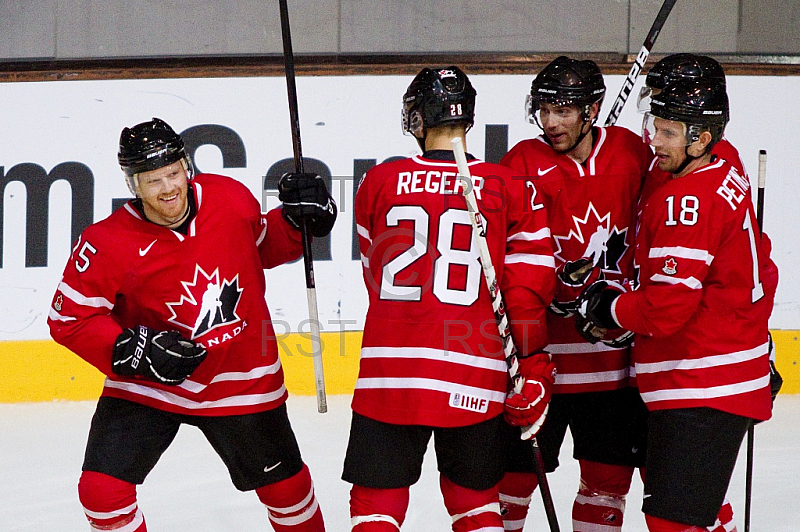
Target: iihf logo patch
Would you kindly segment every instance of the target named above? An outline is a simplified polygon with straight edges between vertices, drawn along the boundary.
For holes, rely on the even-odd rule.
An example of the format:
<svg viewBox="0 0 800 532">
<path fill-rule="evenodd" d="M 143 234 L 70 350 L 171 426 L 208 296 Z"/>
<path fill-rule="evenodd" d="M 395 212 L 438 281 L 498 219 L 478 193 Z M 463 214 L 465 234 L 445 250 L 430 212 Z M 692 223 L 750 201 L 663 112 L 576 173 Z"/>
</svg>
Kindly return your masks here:
<svg viewBox="0 0 800 532">
<path fill-rule="evenodd" d="M 663 272 L 668 275 L 675 275 L 677 272 L 677 262 L 674 258 L 670 257 L 665 260 L 664 265 L 662 269 Z"/>
<path fill-rule="evenodd" d="M 450 395 L 449 405 L 455 408 L 467 410 L 480 413 L 486 413 L 488 410 L 489 402 L 487 399 L 475 396 L 467 395 L 456 392 L 452 392 Z"/>
</svg>

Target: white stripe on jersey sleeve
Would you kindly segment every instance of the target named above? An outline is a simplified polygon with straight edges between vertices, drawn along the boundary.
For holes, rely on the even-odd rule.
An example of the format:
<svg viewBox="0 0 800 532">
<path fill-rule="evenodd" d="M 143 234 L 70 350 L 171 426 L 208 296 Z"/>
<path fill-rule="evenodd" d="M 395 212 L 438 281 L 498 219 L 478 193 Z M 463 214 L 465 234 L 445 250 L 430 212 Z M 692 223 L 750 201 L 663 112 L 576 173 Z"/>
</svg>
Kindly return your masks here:
<svg viewBox="0 0 800 532">
<path fill-rule="evenodd" d="M 692 289 L 698 290 L 702 288 L 702 283 L 694 277 L 684 278 L 680 278 L 659 274 L 655 274 L 649 279 L 655 282 L 660 282 L 673 285 L 682 284 Z"/>
<path fill-rule="evenodd" d="M 655 247 L 650 249 L 648 258 L 672 257 L 703 261 L 709 266 L 715 257 L 705 250 L 693 248 L 690 248 L 679 246 L 673 247 Z"/>
<path fill-rule="evenodd" d="M 507 238 L 507 242 L 519 240 L 524 241 L 534 241 L 538 240 L 549 239 L 551 235 L 549 228 L 542 228 L 533 233 L 529 232 L 519 232 L 511 234 Z"/>
<path fill-rule="evenodd" d="M 92 307 L 95 308 L 104 308 L 113 309 L 113 303 L 102 297 L 89 297 L 85 296 L 62 281 L 58 286 L 58 290 L 69 299 L 79 305 Z"/>
<path fill-rule="evenodd" d="M 69 316 L 64 316 L 60 314 L 51 308 L 48 316 L 50 320 L 55 321 L 63 321 L 61 322 L 75 321 L 77 318 Z"/>
<path fill-rule="evenodd" d="M 555 262 L 554 257 L 546 255 L 516 253 L 512 254 L 506 255 L 505 260 L 505 264 L 523 263 L 538 266 L 543 266 L 555 269 Z"/>
<path fill-rule="evenodd" d="M 357 231 L 358 235 L 364 238 L 371 244 L 372 242 L 369 232 L 366 228 L 358 224 L 357 225 Z"/>
</svg>

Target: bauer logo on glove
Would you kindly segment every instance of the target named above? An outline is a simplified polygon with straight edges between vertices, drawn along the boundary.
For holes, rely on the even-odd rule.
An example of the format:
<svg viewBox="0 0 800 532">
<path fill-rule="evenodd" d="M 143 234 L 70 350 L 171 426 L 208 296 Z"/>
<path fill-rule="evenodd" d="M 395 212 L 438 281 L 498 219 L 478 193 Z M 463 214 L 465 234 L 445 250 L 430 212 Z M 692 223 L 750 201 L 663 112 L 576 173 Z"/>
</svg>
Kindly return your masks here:
<svg viewBox="0 0 800 532">
<path fill-rule="evenodd" d="M 112 369 L 118 375 L 132 377 L 142 377 L 161 384 L 174 385 L 180 384 L 193 373 L 206 357 L 206 349 L 182 337 L 178 331 L 156 331 L 144 326 L 140 326 L 135 329 L 126 329 L 117 337 L 112 354 Z"/>
</svg>

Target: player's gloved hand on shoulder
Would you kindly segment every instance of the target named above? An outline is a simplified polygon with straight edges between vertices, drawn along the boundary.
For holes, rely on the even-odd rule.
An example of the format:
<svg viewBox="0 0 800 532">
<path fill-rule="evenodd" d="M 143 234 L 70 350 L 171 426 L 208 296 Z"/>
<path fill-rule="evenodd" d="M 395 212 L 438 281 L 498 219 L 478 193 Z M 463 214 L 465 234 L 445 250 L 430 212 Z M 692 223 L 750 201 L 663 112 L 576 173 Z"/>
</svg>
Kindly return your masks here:
<svg viewBox="0 0 800 532">
<path fill-rule="evenodd" d="M 138 376 L 163 384 L 176 385 L 181 383 L 194 372 L 206 356 L 206 349 L 182 337 L 178 331 L 157 331 L 144 326 L 139 326 L 134 329 L 124 329 L 115 342 L 112 355 L 112 369 L 118 375 L 129 377 Z"/>
<path fill-rule="evenodd" d="M 576 327 L 581 336 L 590 343 L 597 343 L 598 341 L 617 342 L 620 336 L 627 336 L 632 342 L 632 335 L 625 335 L 612 316 L 611 307 L 616 298 L 626 291 L 623 286 L 613 281 L 599 280 L 589 286 L 582 292 L 577 301 L 575 321 Z M 615 334 L 607 335 L 610 329 Z"/>
<path fill-rule="evenodd" d="M 295 228 L 300 229 L 303 219 L 309 231 L 314 237 L 322 237 L 331 232 L 337 216 L 337 208 L 322 179 L 319 175 L 311 173 L 286 173 L 280 179 L 278 185 L 279 193 L 278 197 L 283 204 L 283 216 Z"/>
<path fill-rule="evenodd" d="M 510 391 L 506 398 L 504 409 L 504 415 L 506 422 L 514 426 L 524 427 L 521 439 L 530 439 L 540 430 L 546 418 L 555 378 L 556 368 L 548 353 L 540 352 L 518 358 L 520 376 L 524 382 L 520 388 Z"/>
<path fill-rule="evenodd" d="M 554 297 L 549 309 L 559 316 L 567 318 L 574 315 L 577 305 L 577 299 L 584 288 L 598 280 L 602 274 L 602 270 L 594 266 L 593 260 L 588 257 L 583 257 L 575 261 L 568 261 L 558 266 L 556 270 L 557 279 Z"/>
</svg>

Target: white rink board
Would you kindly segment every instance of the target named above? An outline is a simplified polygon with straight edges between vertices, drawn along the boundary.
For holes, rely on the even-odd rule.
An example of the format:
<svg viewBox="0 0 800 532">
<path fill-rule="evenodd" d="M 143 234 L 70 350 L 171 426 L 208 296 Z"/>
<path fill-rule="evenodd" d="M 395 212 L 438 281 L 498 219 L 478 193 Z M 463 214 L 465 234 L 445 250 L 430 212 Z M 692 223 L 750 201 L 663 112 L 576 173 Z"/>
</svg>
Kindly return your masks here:
<svg viewBox="0 0 800 532">
<path fill-rule="evenodd" d="M 227 174 L 245 183 L 258 198 L 263 198 L 262 178 L 273 164 L 292 155 L 285 81 L 282 77 L 240 78 L 40 82 L 0 84 L 0 162 L 6 178 L 15 166 L 30 162 L 50 172 L 61 163 L 73 161 L 87 166 L 94 178 L 93 198 L 81 198 L 84 204 L 93 207 L 95 222 L 111 213 L 111 199 L 129 196 L 115 158 L 120 130 L 158 115 L 180 132 L 193 127 L 214 124 L 233 130 L 243 142 L 247 162 L 242 168 L 223 168 L 221 152 L 214 146 L 200 146 L 194 160 L 203 171 Z M 332 260 L 315 262 L 317 289 L 322 330 L 361 330 L 367 302 L 359 260 L 352 260 L 352 176 L 355 159 L 382 159 L 419 153 L 415 140 L 400 133 L 400 101 L 411 76 L 354 76 L 346 77 L 301 77 L 297 80 L 303 155 L 324 161 L 334 178 L 334 192 L 341 212 L 331 239 Z M 746 167 L 755 178 L 758 149 L 768 150 L 765 230 L 771 235 L 775 249 L 773 256 L 783 272 L 770 328 L 800 330 L 800 276 L 789 275 L 800 219 L 800 196 L 798 192 L 800 147 L 795 139 L 800 123 L 800 85 L 797 77 L 765 77 L 735 76 L 727 78 L 733 118 L 726 135 L 740 151 Z M 47 265 L 26 267 L 26 204 L 28 192 L 20 181 L 10 181 L 3 191 L 2 266 L 0 270 L 0 341 L 47 339 L 48 333 L 45 321 L 51 299 L 69 253 L 72 190 L 63 179 L 50 188 L 49 221 L 27 229 L 36 232 L 48 231 Z M 524 121 L 523 104 L 532 76 L 512 75 L 477 75 L 470 77 L 478 92 L 476 124 L 468 136 L 468 151 L 483 159 L 486 125 L 508 125 L 508 146 L 539 133 L 537 128 Z M 284 320 L 293 331 L 299 330 L 308 316 L 301 262 L 268 271 L 268 301 L 275 320 Z M 617 123 L 639 132 L 641 122 L 631 98 Z M 607 76 L 608 93 L 601 120 L 623 81 L 623 75 Z M 267 206 L 277 205 L 277 199 L 271 198 Z M 631 94 L 638 94 L 642 79 Z"/>
</svg>

